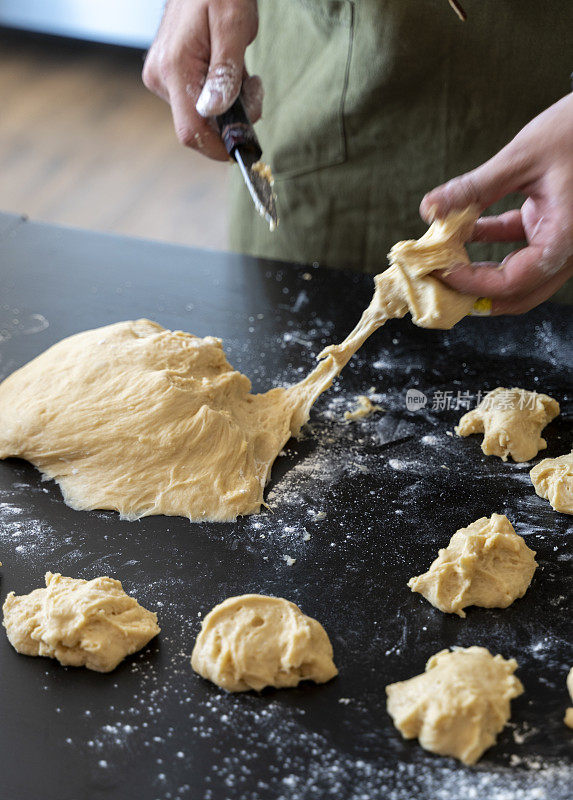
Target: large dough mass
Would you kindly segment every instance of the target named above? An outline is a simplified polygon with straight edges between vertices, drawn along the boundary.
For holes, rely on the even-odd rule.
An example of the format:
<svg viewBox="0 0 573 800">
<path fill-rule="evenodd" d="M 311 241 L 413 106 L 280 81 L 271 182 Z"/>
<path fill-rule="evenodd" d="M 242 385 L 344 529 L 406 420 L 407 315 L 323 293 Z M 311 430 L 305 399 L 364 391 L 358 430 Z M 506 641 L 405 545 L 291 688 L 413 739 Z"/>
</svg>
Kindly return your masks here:
<svg viewBox="0 0 573 800">
<path fill-rule="evenodd" d="M 387 686 L 387 709 L 398 729 L 406 739 L 418 738 L 422 747 L 435 753 L 454 757 L 469 765 L 474 764 L 488 748 L 495 743 L 497 734 L 501 731 L 510 718 L 510 700 L 523 693 L 523 685 L 513 674 L 517 667 L 515 659 L 506 660 L 500 655 L 493 656 L 483 647 L 473 646 L 465 649 L 457 647 L 453 652 L 442 650 L 430 658 L 423 673 L 408 680 Z"/>
<path fill-rule="evenodd" d="M 518 536 L 505 515 L 493 514 L 489 519 L 484 517 L 459 530 L 453 535 L 447 548 L 440 550 L 438 557 L 432 564 L 428 572 L 409 580 L 408 585 L 414 592 L 419 592 L 433 605 L 443 611 L 465 617 L 464 607 L 471 606 L 506 608 L 516 599 L 524 595 L 536 570 L 535 552 L 528 547 L 522 537 Z"/>
<path fill-rule="evenodd" d="M 555 511 L 573 515 L 573 452 L 559 457 L 543 459 L 530 472 L 530 476 L 537 495 L 548 500 Z"/>
<path fill-rule="evenodd" d="M 160 632 L 156 614 L 145 609 L 132 597 L 126 594 L 119 581 L 103 576 L 89 581 L 66 577 L 48 572 L 45 577 L 46 587 L 34 590 L 28 595 L 18 596 L 9 592 L 3 607 L 4 623 L 9 641 L 18 652 L 30 656 L 46 656 L 57 659 L 62 665 L 83 666 L 98 672 L 108 672 L 114 669 L 125 657 L 138 651 Z"/>
<path fill-rule="evenodd" d="M 485 455 L 495 455 L 506 461 L 509 455 L 517 462 L 529 461 L 536 456 L 539 451 L 547 447 L 547 443 L 540 435 L 544 427 L 560 413 L 559 403 L 548 395 L 516 388 L 509 389 L 499 387 L 487 394 L 476 408 L 464 414 L 454 432 L 463 437 L 476 433 L 485 433 L 481 447 Z"/>
<path fill-rule="evenodd" d="M 227 691 L 236 692 L 254 689 L 258 691 L 269 685 L 278 688 L 297 686 L 301 680 L 309 680 L 323 684 L 338 673 L 333 661 L 333 650 L 327 634 L 318 621 L 303 614 L 296 605 L 282 598 L 251 594 L 230 598 L 215 607 L 205 618 L 194 648 L 191 662 L 194 670 Z"/>
<path fill-rule="evenodd" d="M 390 251 L 391 268 L 376 277 L 376 293 L 357 326 L 342 344 L 325 349 L 316 368 L 301 382 L 289 388 L 276 388 L 262 394 L 251 394 L 251 382 L 227 363 L 220 339 L 170 331 L 149 320 L 123 322 L 71 336 L 46 351 L 0 384 L 0 458 L 14 456 L 27 459 L 60 485 L 66 503 L 77 510 L 112 509 L 131 519 L 153 514 L 182 515 L 194 521 L 208 520 L 231 521 L 239 515 L 256 513 L 263 503 L 263 493 L 273 462 L 291 435 L 296 437 L 309 416 L 311 406 L 367 338 L 388 319 L 411 312 L 413 321 L 420 326 L 449 328 L 470 311 L 475 298 L 453 292 L 429 273 L 469 261 L 463 243 L 469 237 L 478 213 L 473 208 L 436 221 L 419 241 L 400 242 Z"/>
</svg>

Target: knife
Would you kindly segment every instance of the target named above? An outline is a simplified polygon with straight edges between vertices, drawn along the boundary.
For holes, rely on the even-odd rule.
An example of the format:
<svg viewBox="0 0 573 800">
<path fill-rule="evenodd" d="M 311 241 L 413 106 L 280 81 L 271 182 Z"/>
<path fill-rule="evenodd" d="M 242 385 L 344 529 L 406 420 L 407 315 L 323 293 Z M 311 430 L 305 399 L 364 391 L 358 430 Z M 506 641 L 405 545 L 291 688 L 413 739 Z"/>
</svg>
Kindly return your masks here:
<svg viewBox="0 0 573 800">
<path fill-rule="evenodd" d="M 272 188 L 273 180 L 270 168 L 260 160 L 262 155 L 262 149 L 252 125 L 247 114 L 240 95 L 232 106 L 224 113 L 216 117 L 217 124 L 227 152 L 238 164 L 257 211 L 268 222 L 271 232 L 278 226 L 275 196 Z"/>
</svg>

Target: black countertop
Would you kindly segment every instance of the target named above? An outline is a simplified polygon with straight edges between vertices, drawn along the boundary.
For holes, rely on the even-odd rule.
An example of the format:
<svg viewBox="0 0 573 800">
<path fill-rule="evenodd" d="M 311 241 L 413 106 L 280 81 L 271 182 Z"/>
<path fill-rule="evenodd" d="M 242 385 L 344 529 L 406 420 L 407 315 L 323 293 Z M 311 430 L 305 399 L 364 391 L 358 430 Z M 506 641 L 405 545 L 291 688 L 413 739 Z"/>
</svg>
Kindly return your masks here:
<svg viewBox="0 0 573 800">
<path fill-rule="evenodd" d="M 450 432 L 465 409 L 456 409 L 457 398 L 503 385 L 546 391 L 560 401 L 563 413 L 545 430 L 549 448 L 538 457 L 560 455 L 571 449 L 571 369 L 573 362 L 570 309 L 548 303 L 518 318 L 466 319 L 449 332 L 420 330 L 407 319 L 391 322 L 372 337 L 314 409 L 304 439 L 290 444 L 275 466 L 267 495 L 272 511 L 230 524 L 190 524 L 186 519 L 157 516 L 127 523 L 111 512 L 76 512 L 63 505 L 59 489 L 22 460 L 0 461 L 0 548 L 2 601 L 10 589 L 20 595 L 40 586 L 47 570 L 85 579 L 108 573 L 160 617 L 161 635 L 108 676 L 61 666 L 55 661 L 18 655 L 0 634 L 0 797 L 12 800 L 137 800 L 342 799 L 433 800 L 479 797 L 494 800 L 570 798 L 572 733 L 561 722 L 568 701 L 565 686 L 571 655 L 572 517 L 556 513 L 533 492 L 526 466 L 482 456 L 479 437 L 459 439 Z M 46 226 L 0 215 L 0 379 L 66 335 L 121 320 L 146 316 L 168 327 L 222 337 L 230 362 L 251 378 L 256 391 L 295 381 L 307 372 L 323 344 L 343 339 L 372 295 L 372 278 Z M 188 663 L 202 615 L 223 598 L 249 591 L 285 596 L 323 623 L 333 643 L 340 676 L 326 685 L 230 696 L 198 677 Z M 474 769 L 424 752 L 415 741 L 403 742 L 385 710 L 385 684 L 419 674 L 429 656 L 446 646 L 477 644 L 517 660 L 526 693 L 513 702 L 511 723 Z M 505 513 L 536 553 L 540 566 L 525 597 L 505 610 L 470 609 L 466 620 L 440 613 L 406 586 L 408 578 L 425 570 L 456 529 L 492 512 Z M 344 424 L 342 414 L 372 386 L 384 411 L 362 422 Z M 415 388 L 429 398 L 424 410 L 407 410 L 406 391 Z"/>
</svg>

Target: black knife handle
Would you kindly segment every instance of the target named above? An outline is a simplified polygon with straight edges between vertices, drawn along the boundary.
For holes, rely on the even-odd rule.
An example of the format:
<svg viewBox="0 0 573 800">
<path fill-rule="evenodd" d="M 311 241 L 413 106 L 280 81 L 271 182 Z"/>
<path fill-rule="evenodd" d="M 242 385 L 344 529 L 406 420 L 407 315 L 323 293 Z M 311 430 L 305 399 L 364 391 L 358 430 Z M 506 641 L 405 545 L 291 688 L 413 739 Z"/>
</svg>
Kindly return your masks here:
<svg viewBox="0 0 573 800">
<path fill-rule="evenodd" d="M 262 154 L 262 150 L 252 125 L 247 114 L 240 95 L 230 108 L 222 114 L 217 116 L 216 119 L 220 134 L 229 155 L 233 157 L 236 148 L 240 147 L 253 153 L 254 157 L 258 160 Z"/>
</svg>

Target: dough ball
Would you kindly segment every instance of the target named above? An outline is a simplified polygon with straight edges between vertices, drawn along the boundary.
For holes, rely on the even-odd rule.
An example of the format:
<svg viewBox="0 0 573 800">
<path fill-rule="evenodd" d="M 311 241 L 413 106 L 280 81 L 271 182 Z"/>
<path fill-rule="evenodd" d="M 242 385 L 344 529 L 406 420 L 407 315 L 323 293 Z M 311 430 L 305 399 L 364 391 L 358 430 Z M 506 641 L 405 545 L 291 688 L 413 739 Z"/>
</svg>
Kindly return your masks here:
<svg viewBox="0 0 573 800">
<path fill-rule="evenodd" d="M 535 457 L 539 451 L 546 448 L 547 444 L 540 434 L 544 427 L 559 414 L 560 408 L 558 402 L 547 395 L 516 388 L 508 389 L 499 387 L 487 394 L 476 408 L 464 414 L 454 432 L 463 437 L 476 433 L 485 433 L 481 448 L 485 455 L 496 455 L 506 461 L 510 454 L 516 463 L 527 461 Z"/>
<path fill-rule="evenodd" d="M 156 614 L 140 606 L 136 600 L 125 593 L 120 582 L 107 577 L 99 577 L 89 581 L 70 578 L 48 572 L 45 577 L 46 587 L 34 590 L 29 595 L 17 596 L 13 592 L 9 593 L 3 607 L 3 622 L 9 641 L 18 652 L 26 655 L 55 657 L 62 665 L 83 666 L 98 672 L 108 672 L 114 669 L 125 657 L 138 651 L 160 632 Z"/>
<path fill-rule="evenodd" d="M 556 458 L 548 458 L 543 460 L 530 471 L 530 476 L 537 495 L 548 500 L 555 511 L 573 515 L 573 452 Z"/>
<path fill-rule="evenodd" d="M 570 697 L 573 703 L 573 668 L 571 668 L 568 674 L 567 680 L 566 682 Z M 568 727 L 573 728 L 573 707 L 571 707 L 566 710 L 564 720 L 565 723 Z"/>
<path fill-rule="evenodd" d="M 513 674 L 518 666 L 514 659 L 506 660 L 500 655 L 493 656 L 483 647 L 472 646 L 468 648 L 457 648 L 452 651 L 442 650 L 430 658 L 423 673 L 405 681 L 386 686 L 388 712 L 405 739 L 418 738 L 423 748 L 440 755 L 453 756 L 468 765 L 475 764 L 487 748 L 495 743 L 497 734 L 501 731 L 510 718 L 510 700 L 523 693 L 523 685 Z"/>
<path fill-rule="evenodd" d="M 444 612 L 457 614 L 461 617 L 465 617 L 464 607 L 471 606 L 506 608 L 516 599 L 524 595 L 530 583 L 536 568 L 535 553 L 526 544 L 523 538 L 516 534 L 510 522 L 505 515 L 493 514 L 489 519 L 484 517 L 459 530 L 453 535 L 447 548 L 439 550 L 438 558 L 434 561 L 426 573 L 410 579 L 408 586 L 415 592 L 419 592 L 434 606 Z"/>
<path fill-rule="evenodd" d="M 60 485 L 66 504 L 77 510 L 112 509 L 129 519 L 155 514 L 180 515 L 195 520 L 233 520 L 240 514 L 256 513 L 263 502 L 263 491 L 274 459 L 297 428 L 290 425 L 294 413 L 305 401 L 280 388 L 258 395 L 250 395 L 251 381 L 228 364 L 219 339 L 169 331 L 143 318 L 86 331 L 61 341 L 0 383 L 0 458 L 15 456 L 28 460 Z"/>
<path fill-rule="evenodd" d="M 333 662 L 333 650 L 327 634 L 319 622 L 303 614 L 295 604 L 284 599 L 254 594 L 231 597 L 218 605 L 205 617 L 192 654 L 191 662 L 193 669 L 203 677 L 230 692 L 253 690 L 260 691 L 267 686 L 279 688 L 297 686 L 300 681 L 307 680 L 322 684 L 337 675 L 338 671 Z"/>
</svg>

